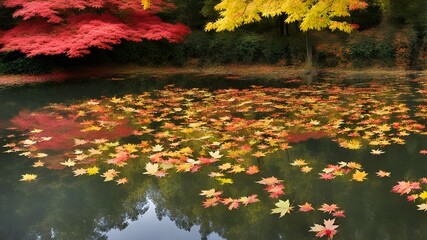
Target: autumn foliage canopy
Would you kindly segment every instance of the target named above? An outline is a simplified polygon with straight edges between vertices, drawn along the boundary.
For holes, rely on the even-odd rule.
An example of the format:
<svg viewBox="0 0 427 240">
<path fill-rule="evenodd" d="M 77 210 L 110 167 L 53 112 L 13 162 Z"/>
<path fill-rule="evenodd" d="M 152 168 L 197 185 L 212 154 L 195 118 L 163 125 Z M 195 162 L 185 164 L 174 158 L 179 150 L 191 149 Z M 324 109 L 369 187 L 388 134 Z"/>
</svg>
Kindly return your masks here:
<svg viewBox="0 0 427 240">
<path fill-rule="evenodd" d="M 113 45 L 117 44 L 124 40 L 139 42 L 143 39 L 154 40 L 166 39 L 171 42 L 180 42 L 185 35 L 189 33 L 189 29 L 184 24 L 173 24 L 164 22 L 155 14 L 167 8 L 173 8 L 174 6 L 161 0 L 151 1 L 150 9 L 144 10 L 140 1 L 136 0 L 17 0 L 6 0 L 2 3 L 5 7 L 16 9 L 12 17 L 23 19 L 15 27 L 3 33 L 0 37 L 1 51 L 21 51 L 28 56 L 43 55 L 55 55 L 64 54 L 70 57 L 80 57 L 90 53 L 90 48 L 111 49 Z"/>
</svg>

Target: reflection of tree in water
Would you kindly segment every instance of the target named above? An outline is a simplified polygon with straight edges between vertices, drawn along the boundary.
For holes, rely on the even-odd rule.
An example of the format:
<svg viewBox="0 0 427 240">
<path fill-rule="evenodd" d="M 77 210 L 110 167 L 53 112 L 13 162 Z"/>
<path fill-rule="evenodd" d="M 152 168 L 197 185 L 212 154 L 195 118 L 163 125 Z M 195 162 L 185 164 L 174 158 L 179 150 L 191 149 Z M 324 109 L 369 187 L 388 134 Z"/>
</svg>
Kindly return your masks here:
<svg viewBox="0 0 427 240">
<path fill-rule="evenodd" d="M 11 166 L 17 170 L 20 166 L 19 161 L 11 162 L 6 163 L 9 169 L 1 172 L 3 176 L 0 185 L 1 189 L 6 189 L 6 194 L 2 193 L 0 225 L 0 239 L 107 239 L 105 232 L 116 228 L 121 230 L 126 228 L 130 221 L 134 221 L 148 210 L 148 204 L 145 194 L 149 184 L 149 180 L 127 186 L 123 188 L 114 188 L 93 178 L 81 178 L 77 181 L 70 176 L 64 177 L 51 173 L 48 180 L 42 179 L 37 186 L 25 186 L 16 183 L 13 170 Z"/>
<path fill-rule="evenodd" d="M 425 174 L 419 162 L 405 162 L 405 170 L 401 160 L 414 155 L 423 139 L 412 141 L 413 137 L 407 138 L 406 150 L 394 145 L 387 147 L 388 158 L 381 163 L 369 161 L 370 156 L 365 143 L 359 152 L 340 148 L 328 139 L 306 140 L 327 135 L 341 143 L 347 143 L 348 134 L 361 134 L 357 124 L 369 119 L 374 131 L 378 131 L 379 138 L 388 138 L 375 122 L 390 125 L 406 113 L 402 100 L 410 91 L 400 85 L 390 89 L 375 83 L 344 89 L 335 86 L 293 90 L 283 89 L 260 89 L 219 91 L 216 95 L 205 90 L 195 91 L 168 89 L 157 93 L 163 95 L 158 102 L 145 95 L 106 99 L 100 102 L 88 101 L 83 105 L 72 105 L 79 110 L 93 110 L 93 105 L 98 106 L 94 112 L 70 114 L 70 119 L 62 119 L 63 126 L 76 130 L 65 139 L 71 149 L 75 147 L 74 138 L 90 140 L 102 137 L 113 139 L 131 135 L 129 125 L 158 128 L 147 137 L 132 136 L 125 140 L 142 140 L 152 141 L 147 145 L 148 153 L 156 142 L 166 146 L 178 143 L 179 148 L 189 147 L 196 153 L 187 155 L 196 159 L 210 150 L 211 141 L 223 141 L 230 147 L 220 151 L 231 153 L 247 142 L 256 139 L 256 145 L 274 143 L 299 143 L 287 150 L 285 160 L 283 151 L 271 144 L 271 152 L 264 159 L 257 158 L 261 173 L 255 176 L 240 174 L 232 175 L 234 184 L 221 186 L 218 182 L 207 177 L 209 171 L 218 166 L 205 166 L 197 173 L 171 173 L 164 178 L 155 180 L 157 184 L 153 187 L 148 179 L 156 179 L 141 175 L 149 154 L 140 154 L 136 161 L 130 160 L 128 166 L 120 169 L 122 174 L 132 180 L 132 184 L 117 188 L 93 178 L 85 176 L 74 179 L 70 176 L 65 178 L 49 173 L 43 174 L 36 187 L 3 180 L 15 187 L 9 190 L 2 200 L 5 216 L 16 218 L 2 220 L 6 239 L 42 238 L 75 239 L 106 239 L 104 233 L 113 228 L 123 229 L 147 210 L 146 191 L 156 205 L 157 218 L 169 217 L 181 229 L 190 230 L 192 226 L 199 225 L 202 239 L 215 232 L 227 239 L 311 239 L 312 235 L 307 233 L 310 226 L 332 216 L 317 212 L 306 214 L 296 212 L 281 219 L 269 214 L 277 199 L 269 199 L 262 186 L 253 183 L 263 177 L 275 176 L 284 180 L 286 196 L 296 206 L 307 201 L 318 207 L 323 203 L 336 203 L 346 211 L 349 218 L 341 220 L 338 238 L 351 239 L 366 239 L 398 236 L 402 239 L 419 239 L 424 235 L 423 226 L 426 222 L 421 215 L 414 214 L 414 209 L 402 204 L 398 196 L 387 196 L 393 183 L 377 179 L 372 174 L 381 167 L 391 171 L 396 179 L 417 178 Z M 304 175 L 288 164 L 297 157 L 306 159 L 318 172 L 328 163 L 333 164 L 339 161 L 354 161 L 363 163 L 364 170 L 370 173 L 369 180 L 361 184 L 349 181 L 349 177 L 338 178 L 331 182 L 319 181 L 317 173 Z M 205 210 L 201 205 L 203 198 L 198 196 L 201 190 L 212 188 L 224 190 L 224 196 L 236 198 L 256 193 L 262 201 L 230 212 L 222 205 Z M 56 130 L 49 131 L 49 122 L 56 122 L 58 115 L 21 115 L 13 122 L 23 129 L 43 128 L 45 134 L 55 136 L 58 145 L 65 146 Z M 112 118 L 114 127 L 127 126 L 113 136 L 100 134 L 109 133 L 110 125 L 88 137 L 85 132 L 84 123 L 93 117 L 100 123 L 106 125 L 105 116 Z M 16 172 L 28 167 L 16 161 L 8 168 L 17 167 L 3 174 L 4 179 L 16 179 Z M 184 113 L 180 106 L 187 101 L 192 103 L 188 108 L 201 110 L 194 112 L 189 110 Z M 75 113 L 75 109 L 60 105 L 60 111 Z M 417 125 L 407 123 L 405 127 L 418 133 Z M 248 154 L 241 154 L 247 163 L 256 161 Z M 241 135 L 246 137 L 242 144 L 232 145 Z M 263 102 L 275 102 L 274 109 L 270 106 L 264 106 Z M 123 116 L 129 117 L 131 122 L 121 121 Z M 400 225 L 395 227 L 394 219 L 399 219 Z M 334 120 L 341 120 L 345 123 L 336 125 Z M 416 115 L 416 120 L 422 120 L 423 115 Z M 70 120 L 77 116 L 79 124 Z M 211 139 L 200 139 L 205 135 L 210 135 Z M 13 203 L 14 199 L 20 199 L 19 204 Z M 396 134 L 397 130 L 389 130 L 391 134 Z M 143 150 L 143 146 L 135 146 L 139 150 Z M 42 150 L 43 142 L 37 146 Z M 136 108 L 140 114 L 133 114 Z M 10 224 L 20 223 L 18 227 Z M 402 111 L 397 115 L 394 110 Z M 393 211 L 398 205 L 399 211 Z M 292 120 L 292 125 L 286 125 Z"/>
</svg>

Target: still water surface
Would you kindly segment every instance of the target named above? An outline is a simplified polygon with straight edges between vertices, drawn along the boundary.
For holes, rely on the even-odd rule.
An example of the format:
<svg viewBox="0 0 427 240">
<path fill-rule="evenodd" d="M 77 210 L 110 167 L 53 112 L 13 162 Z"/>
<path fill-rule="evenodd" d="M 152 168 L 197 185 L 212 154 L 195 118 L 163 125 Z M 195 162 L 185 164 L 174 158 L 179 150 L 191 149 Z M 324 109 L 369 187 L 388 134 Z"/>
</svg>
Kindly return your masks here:
<svg viewBox="0 0 427 240">
<path fill-rule="evenodd" d="M 415 76 L 397 79 L 345 79 L 325 77 L 309 84 L 298 80 L 269 81 L 260 79 L 230 80 L 220 76 L 197 76 L 182 75 L 162 79 L 137 75 L 122 81 L 97 79 L 0 88 L 0 142 L 3 147 L 0 157 L 0 239 L 315 239 L 315 233 L 309 231 L 314 224 L 322 224 L 324 219 L 335 219 L 339 230 L 333 239 L 424 239 L 427 234 L 427 213 L 417 210 L 417 205 L 426 201 L 419 198 L 411 202 L 391 191 L 398 181 L 416 181 L 427 176 L 427 157 L 419 152 L 427 148 L 424 126 L 426 122 L 427 79 Z M 289 200 L 294 210 L 282 217 L 271 213 L 279 200 Z M 318 210 L 324 203 L 338 205 L 346 217 L 336 217 Z M 273 176 L 283 182 L 272 185 L 283 189 L 275 192 L 256 182 Z M 212 206 L 206 203 L 208 196 L 199 195 L 212 188 L 222 192 Z M 342 162 L 362 165 L 358 171 L 368 173 L 360 182 L 351 178 L 357 169 L 344 166 Z M 290 165 L 297 159 L 304 160 L 312 170 L 304 173 L 299 166 Z M 342 166 L 330 180 L 320 179 L 321 174 L 330 173 L 331 166 Z M 307 201 L 317 210 L 306 213 L 297 210 Z M 30 182 L 20 181 L 23 174 L 37 174 L 37 180 Z M 255 195 L 259 201 L 245 205 L 240 198 Z M 110 168 L 119 173 L 110 182 L 106 173 Z M 391 172 L 390 177 L 381 178 L 375 175 L 380 170 Z M 228 198 L 236 201 L 238 208 L 223 202 Z M 252 165 L 259 169 L 258 173 L 246 174 Z M 148 162 L 159 169 L 147 171 Z M 44 162 L 42 167 L 33 167 L 36 161 Z M 126 178 L 127 184 L 117 184 L 120 178 Z M 85 171 L 81 176 L 75 176 L 78 169 Z M 383 154 L 372 154 L 372 150 L 381 150 Z M 76 165 L 64 166 L 69 159 Z M 88 174 L 94 166 L 99 172 Z"/>
</svg>

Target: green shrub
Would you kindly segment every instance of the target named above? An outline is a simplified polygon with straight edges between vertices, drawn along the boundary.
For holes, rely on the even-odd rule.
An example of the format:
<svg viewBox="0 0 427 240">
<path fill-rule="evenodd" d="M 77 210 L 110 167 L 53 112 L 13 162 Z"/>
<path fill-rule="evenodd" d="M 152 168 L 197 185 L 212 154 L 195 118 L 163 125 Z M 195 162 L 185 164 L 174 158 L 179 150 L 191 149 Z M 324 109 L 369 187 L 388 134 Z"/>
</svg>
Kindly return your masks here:
<svg viewBox="0 0 427 240">
<path fill-rule="evenodd" d="M 381 65 L 388 66 L 390 66 L 394 64 L 395 58 L 395 50 L 393 46 L 392 47 L 392 43 L 382 41 L 377 43 L 375 49 L 376 55 Z"/>
<path fill-rule="evenodd" d="M 305 62 L 306 56 L 306 38 L 304 33 L 299 34 L 288 38 L 289 48 L 289 50 L 290 54 L 286 60 L 287 64 L 290 65 L 299 65 Z"/>
<path fill-rule="evenodd" d="M 289 43 L 285 38 L 277 37 L 276 38 L 272 38 L 267 41 L 264 43 L 264 47 L 262 51 L 266 62 L 269 63 L 274 64 L 278 62 L 282 59 L 287 61 L 288 62 L 290 61 L 291 57 L 291 55 Z"/>
<path fill-rule="evenodd" d="M 247 64 L 255 62 L 260 56 L 263 43 L 263 39 L 261 35 L 251 34 L 244 34 L 236 41 L 236 45 L 232 53 L 233 55 L 233 60 L 237 62 L 241 62 Z"/>
<path fill-rule="evenodd" d="M 1 56 L 0 67 L 0 74 L 41 74 L 51 72 L 53 69 L 54 65 L 49 59 L 49 58 L 44 56 L 27 58 L 25 56 L 11 57 L 11 55 L 16 56 L 16 53 L 12 53 L 8 54 L 4 54 Z M 18 54 L 21 55 L 23 54 Z"/>
<path fill-rule="evenodd" d="M 375 54 L 376 45 L 374 40 L 370 38 L 366 37 L 359 39 L 357 42 L 350 46 L 350 55 L 354 58 L 359 59 L 363 59 L 372 58 L 376 55 Z"/>
<path fill-rule="evenodd" d="M 222 33 L 218 33 L 214 34 L 212 39 L 209 44 L 208 50 L 208 54 L 209 58 L 212 63 L 218 63 L 220 64 L 229 63 L 234 59 L 233 52 L 234 54 L 234 49 L 236 45 L 236 39 L 240 36 L 235 32 L 220 32 Z"/>
</svg>

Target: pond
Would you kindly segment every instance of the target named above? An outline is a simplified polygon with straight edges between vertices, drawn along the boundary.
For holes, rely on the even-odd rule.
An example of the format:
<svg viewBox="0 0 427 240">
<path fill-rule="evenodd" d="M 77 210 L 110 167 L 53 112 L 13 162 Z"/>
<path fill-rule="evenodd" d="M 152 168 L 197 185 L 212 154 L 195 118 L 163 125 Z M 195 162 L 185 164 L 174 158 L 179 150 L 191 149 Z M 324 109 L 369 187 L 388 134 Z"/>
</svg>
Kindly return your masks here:
<svg viewBox="0 0 427 240">
<path fill-rule="evenodd" d="M 320 76 L 313 81 L 297 79 L 270 80 L 260 79 L 242 79 L 235 76 L 214 76 L 180 75 L 162 78 L 136 75 L 106 79 L 84 79 L 66 82 L 4 87 L 0 89 L 0 143 L 2 147 L 0 158 L 0 239 L 269 239 L 312 239 L 316 238 L 353 239 L 424 239 L 427 234 L 427 131 L 425 127 L 427 114 L 427 78 L 415 75 L 390 79 Z"/>
</svg>

